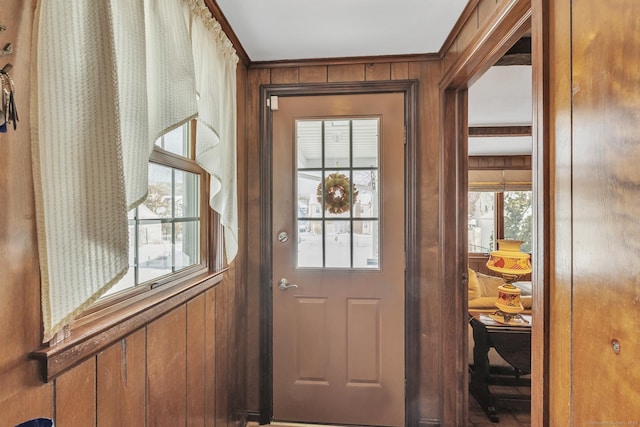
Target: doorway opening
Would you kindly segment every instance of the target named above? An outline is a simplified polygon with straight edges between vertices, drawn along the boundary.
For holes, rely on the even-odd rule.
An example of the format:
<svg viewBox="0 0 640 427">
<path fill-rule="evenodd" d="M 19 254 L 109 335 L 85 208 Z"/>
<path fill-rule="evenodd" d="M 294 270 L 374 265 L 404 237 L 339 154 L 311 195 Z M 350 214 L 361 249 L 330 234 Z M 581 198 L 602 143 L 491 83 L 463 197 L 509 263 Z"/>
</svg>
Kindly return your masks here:
<svg viewBox="0 0 640 427">
<path fill-rule="evenodd" d="M 469 352 L 474 342 L 469 343 L 469 309 L 468 292 L 470 255 L 469 244 L 483 245 L 481 238 L 475 239 L 469 233 L 469 165 L 469 89 L 513 46 L 522 38 L 531 35 L 534 47 L 532 58 L 533 108 L 530 132 L 533 149 L 530 159 L 532 214 L 532 257 L 534 264 L 532 279 L 533 306 L 532 313 L 536 320 L 531 325 L 530 353 L 531 387 L 531 421 L 542 422 L 544 403 L 545 344 L 544 339 L 544 269 L 548 262 L 543 249 L 546 244 L 543 240 L 545 223 L 542 189 L 545 178 L 543 167 L 545 153 L 540 150 L 542 143 L 538 141 L 537 129 L 542 129 L 540 103 L 535 90 L 541 86 L 535 48 L 541 45 L 541 35 L 537 34 L 539 22 L 532 24 L 532 9 L 530 0 L 513 1 L 496 20 L 496 24 L 474 39 L 474 45 L 468 48 L 446 73 L 440 83 L 443 111 L 441 117 L 443 129 L 442 152 L 442 199 L 441 251 L 443 259 L 441 275 L 445 284 L 457 284 L 444 287 L 444 300 L 456 302 L 447 307 L 447 314 L 453 321 L 445 325 L 444 335 L 452 338 L 450 346 L 445 342 L 444 352 L 449 355 L 443 359 L 444 382 L 454 389 L 444 397 L 443 423 L 447 425 L 464 425 L 468 424 L 469 392 L 469 373 L 467 368 L 472 357 Z M 494 199 L 499 203 L 494 207 L 504 219 L 504 190 L 502 196 Z M 506 232 L 503 227 L 494 234 L 493 240 Z M 502 180 L 505 174 L 500 172 Z"/>
</svg>

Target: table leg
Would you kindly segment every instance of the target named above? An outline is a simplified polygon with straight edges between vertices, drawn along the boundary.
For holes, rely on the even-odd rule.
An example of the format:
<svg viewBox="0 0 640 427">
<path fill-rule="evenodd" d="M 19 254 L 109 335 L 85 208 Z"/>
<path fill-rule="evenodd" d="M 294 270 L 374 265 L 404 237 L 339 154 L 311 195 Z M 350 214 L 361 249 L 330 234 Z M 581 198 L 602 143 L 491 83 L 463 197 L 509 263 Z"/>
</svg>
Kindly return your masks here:
<svg viewBox="0 0 640 427">
<path fill-rule="evenodd" d="M 470 378 L 469 393 L 473 396 L 492 422 L 499 422 L 499 418 L 497 414 L 494 399 L 490 392 L 488 385 L 489 377 L 489 361 L 488 354 L 490 347 L 487 330 L 480 326 L 473 326 L 474 345 L 473 352 L 473 361 L 474 365 Z"/>
</svg>

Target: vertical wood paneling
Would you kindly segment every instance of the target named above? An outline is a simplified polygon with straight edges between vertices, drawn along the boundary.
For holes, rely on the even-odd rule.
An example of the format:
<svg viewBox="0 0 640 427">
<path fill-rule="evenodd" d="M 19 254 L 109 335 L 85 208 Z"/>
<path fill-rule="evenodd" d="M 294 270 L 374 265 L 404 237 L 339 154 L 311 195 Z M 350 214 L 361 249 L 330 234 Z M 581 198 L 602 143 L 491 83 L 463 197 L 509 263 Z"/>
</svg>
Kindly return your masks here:
<svg viewBox="0 0 640 427">
<path fill-rule="evenodd" d="M 216 367 L 216 357 L 217 353 L 216 342 L 216 318 L 215 314 L 216 308 L 216 289 L 211 289 L 205 293 L 205 347 L 206 351 L 205 358 L 205 376 L 207 380 L 205 384 L 205 427 L 212 427 L 216 426 L 216 382 L 217 378 Z"/>
<path fill-rule="evenodd" d="M 186 369 L 187 381 L 186 395 L 187 401 L 187 427 L 203 427 L 205 423 L 205 384 L 207 380 L 205 366 L 206 351 L 205 338 L 205 298 L 203 294 L 187 303 L 187 371 Z"/>
<path fill-rule="evenodd" d="M 390 80 L 391 76 L 391 63 L 370 63 L 365 65 L 365 81 L 386 80 Z"/>
<path fill-rule="evenodd" d="M 572 198 L 571 194 L 572 178 L 571 174 L 572 154 L 571 131 L 571 46 L 567 41 L 571 39 L 571 0 L 550 2 L 549 21 L 552 36 L 550 42 L 548 55 L 544 59 L 548 61 L 549 72 L 549 136 L 554 154 L 551 161 L 550 187 L 552 192 L 549 198 L 551 205 L 551 214 L 550 225 L 555 228 L 552 240 L 549 291 L 549 301 L 554 302 L 548 305 L 549 341 L 549 419 L 557 423 L 571 419 L 571 353 L 572 267 L 571 263 L 572 241 Z"/>
<path fill-rule="evenodd" d="M 283 68 L 273 68 L 271 71 L 271 84 L 285 84 L 298 83 L 299 67 L 285 67 Z"/>
<path fill-rule="evenodd" d="M 244 421 L 245 413 L 247 408 L 246 397 L 246 359 L 247 355 L 246 348 L 247 331 L 246 326 L 246 288 L 247 278 L 246 261 L 247 241 L 248 237 L 247 226 L 248 158 L 247 160 L 246 114 L 247 110 L 246 106 L 248 77 L 246 67 L 240 65 L 237 70 L 237 86 L 238 118 L 237 145 L 238 171 L 238 216 L 240 249 L 235 260 L 230 267 L 230 276 L 234 276 L 233 286 L 229 286 L 235 294 L 235 301 L 233 313 L 235 320 L 233 333 L 235 341 L 233 358 L 235 369 L 236 386 L 231 394 L 234 400 L 232 406 L 235 410 L 233 414 L 237 425 Z"/>
<path fill-rule="evenodd" d="M 186 306 L 181 306 L 158 319 L 147 327 L 147 351 L 146 355 L 147 367 L 147 394 L 148 398 L 147 413 L 147 425 L 158 427 L 172 427 L 184 425 L 186 417 Z"/>
<path fill-rule="evenodd" d="M 299 83 L 318 83 L 327 82 L 328 77 L 328 73 L 327 66 L 322 65 L 320 66 L 306 66 L 300 67 L 299 72 Z"/>
<path fill-rule="evenodd" d="M 637 368 L 637 356 L 640 352 L 640 335 L 637 331 L 638 305 L 640 298 L 640 282 L 638 278 L 640 251 L 639 236 L 640 198 L 640 136 L 637 119 L 640 115 L 640 5 L 636 0 L 622 0 L 606 3 L 593 1 L 572 1 L 572 78 L 573 100 L 572 170 L 573 230 L 573 342 L 572 357 L 573 421 L 576 426 L 595 424 L 626 425 L 640 422 L 640 372 Z"/>
<path fill-rule="evenodd" d="M 54 414 L 53 403 L 54 387 L 53 383 L 41 384 L 37 376 L 33 375 L 31 378 L 27 379 L 25 384 L 21 384 L 16 390 L 11 390 L 7 387 L 1 387 L 4 394 L 3 399 L 0 403 L 0 425 L 7 426 L 12 426 L 17 425 L 32 418 L 38 417 L 53 418 Z M 15 394 L 8 394 L 13 391 Z M 4 384 L 1 379 L 0 384 Z"/>
<path fill-rule="evenodd" d="M 91 358 L 69 371 L 65 373 L 55 380 L 55 394 L 56 398 L 55 411 L 55 422 L 57 426 L 64 427 L 90 427 L 96 425 L 96 358 Z"/>
<path fill-rule="evenodd" d="M 342 64 L 338 65 L 332 65 L 328 66 L 328 82 L 345 82 L 364 81 L 365 77 L 364 64 Z"/>
<path fill-rule="evenodd" d="M 226 294 L 226 303 L 224 311 L 226 315 L 226 325 L 227 335 L 226 340 L 227 350 L 226 354 L 227 362 L 226 374 L 227 382 L 226 392 L 227 400 L 227 426 L 234 426 L 234 419 L 236 415 L 234 412 L 236 401 L 236 392 L 238 385 L 237 381 L 239 373 L 237 369 L 233 369 L 234 361 L 239 359 L 238 347 L 236 330 L 237 326 L 235 313 L 236 301 L 235 287 L 231 285 L 235 282 L 235 269 L 228 271 L 228 285 L 222 288 Z"/>
<path fill-rule="evenodd" d="M 391 80 L 403 80 L 408 79 L 408 75 L 409 63 L 407 62 L 400 62 L 396 63 L 391 63 Z"/>
<path fill-rule="evenodd" d="M 229 411 L 228 398 L 228 392 L 231 373 L 228 368 L 229 334 L 228 326 L 227 309 L 226 311 L 228 297 L 227 292 L 227 286 L 220 286 L 216 288 L 215 307 L 215 326 L 216 342 L 215 346 L 216 350 L 215 370 L 216 416 L 216 427 L 226 427 L 228 424 Z"/>
<path fill-rule="evenodd" d="M 417 149 L 418 162 L 419 190 L 417 208 L 420 213 L 418 227 L 420 231 L 418 238 L 419 257 L 420 299 L 420 347 L 421 363 L 419 387 L 419 414 L 421 418 L 440 419 L 442 397 L 441 380 L 441 363 L 439 352 L 431 350 L 441 346 L 441 314 L 431 308 L 430 301 L 440 301 L 442 296 L 440 283 L 438 259 L 439 249 L 438 245 L 439 233 L 439 183 L 440 131 L 439 127 L 440 107 L 440 97 L 437 88 L 442 75 L 442 64 L 438 60 L 429 62 L 413 62 L 409 64 L 409 78 L 419 80 L 418 134 L 420 138 Z"/>
<path fill-rule="evenodd" d="M 97 355 L 97 374 L 96 378 L 97 388 L 97 426 L 121 426 L 128 425 L 145 426 L 145 365 L 146 343 L 145 330 L 142 329 L 119 341 Z"/>
</svg>

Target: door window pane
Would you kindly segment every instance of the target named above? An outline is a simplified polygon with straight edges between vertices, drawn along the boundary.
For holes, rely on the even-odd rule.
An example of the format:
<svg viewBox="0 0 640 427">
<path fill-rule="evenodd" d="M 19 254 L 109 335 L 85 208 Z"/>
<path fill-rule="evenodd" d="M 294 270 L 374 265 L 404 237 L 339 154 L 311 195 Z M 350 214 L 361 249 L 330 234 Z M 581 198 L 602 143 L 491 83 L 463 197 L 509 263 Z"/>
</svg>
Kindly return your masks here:
<svg viewBox="0 0 640 427">
<path fill-rule="evenodd" d="M 353 167 L 378 167 L 378 119 L 368 119 L 366 120 L 353 120 L 352 124 L 353 140 Z"/>
<path fill-rule="evenodd" d="M 326 217 L 350 217 L 354 192 L 357 198 L 357 189 L 354 188 L 349 171 L 325 171 L 324 184 L 320 187 L 322 195 L 324 211 Z"/>
<path fill-rule="evenodd" d="M 378 238 L 378 221 L 353 221 L 353 262 L 354 268 L 378 268 L 379 264 L 378 257 L 378 249 L 379 245 Z"/>
<path fill-rule="evenodd" d="M 368 170 L 357 170 L 353 171 L 353 182 L 357 192 L 357 196 L 355 199 L 353 216 L 357 218 L 377 218 L 379 210 L 379 193 L 378 172 L 375 168 Z"/>
<path fill-rule="evenodd" d="M 325 238 L 326 258 L 325 267 L 330 268 L 351 268 L 351 242 L 350 221 L 335 221 L 326 221 L 325 226 Z"/>
<path fill-rule="evenodd" d="M 339 121 L 324 121 L 324 140 L 325 168 L 344 168 L 350 166 L 350 125 L 351 121 L 347 120 Z"/>
<path fill-rule="evenodd" d="M 487 253 L 493 251 L 495 246 L 495 192 L 468 192 L 468 211 L 469 215 L 468 224 L 468 241 L 470 253 Z"/>
<path fill-rule="evenodd" d="M 322 176 L 321 171 L 308 171 L 299 171 L 297 175 L 297 181 L 296 185 L 297 191 L 297 218 L 321 218 L 322 214 L 321 210 L 322 204 L 322 191 L 318 191 L 319 187 L 321 190 Z"/>
<path fill-rule="evenodd" d="M 323 122 L 318 120 L 296 121 L 296 140 L 297 162 L 297 168 L 301 169 L 310 168 L 322 168 L 322 128 Z"/>
<path fill-rule="evenodd" d="M 295 208 L 298 221 L 297 240 L 297 268 L 379 268 L 379 190 L 379 118 L 360 118 L 335 120 L 297 120 L 295 124 L 297 159 L 296 187 L 297 201 Z"/>
<path fill-rule="evenodd" d="M 299 268 L 322 267 L 324 263 L 323 256 L 323 243 L 322 239 L 323 233 L 323 221 L 314 221 L 300 220 L 298 223 L 297 260 L 297 264 Z"/>
</svg>

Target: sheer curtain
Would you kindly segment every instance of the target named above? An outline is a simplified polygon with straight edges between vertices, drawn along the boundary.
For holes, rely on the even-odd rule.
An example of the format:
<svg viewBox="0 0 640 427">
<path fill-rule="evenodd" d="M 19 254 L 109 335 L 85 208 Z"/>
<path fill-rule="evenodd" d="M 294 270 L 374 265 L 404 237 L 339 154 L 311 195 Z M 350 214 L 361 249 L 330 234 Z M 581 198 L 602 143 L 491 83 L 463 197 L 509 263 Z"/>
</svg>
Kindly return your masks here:
<svg viewBox="0 0 640 427">
<path fill-rule="evenodd" d="M 238 247 L 236 152 L 236 66 L 238 58 L 231 43 L 202 0 L 183 0 L 189 7 L 191 12 L 190 16 L 193 54 L 194 58 L 199 114 L 196 140 L 197 144 L 196 161 L 211 175 L 210 206 L 219 213 L 224 230 L 226 255 L 229 262 L 236 256 Z"/>
<path fill-rule="evenodd" d="M 228 261 L 232 260 L 237 248 L 237 205 L 235 191 L 235 52 L 208 12 L 202 1 L 170 0 L 111 0 L 107 2 L 48 0 L 38 3 L 34 25 L 32 74 L 32 152 L 41 276 L 44 341 L 48 341 L 69 322 L 119 280 L 128 270 L 127 211 L 146 198 L 148 158 L 154 143 L 159 136 L 197 116 L 201 107 L 206 128 L 216 138 L 202 138 L 203 146 L 197 148 L 200 163 L 214 178 L 211 204 L 224 218 Z M 210 79 L 233 87 L 207 90 Z M 201 64 L 212 60 L 224 60 L 234 66 Z M 195 42 L 191 36 L 203 32 L 197 37 L 203 41 Z M 218 73 L 228 73 L 222 81 Z M 205 74 L 216 72 L 215 78 Z M 196 73 L 194 58 L 199 65 Z"/>
</svg>

